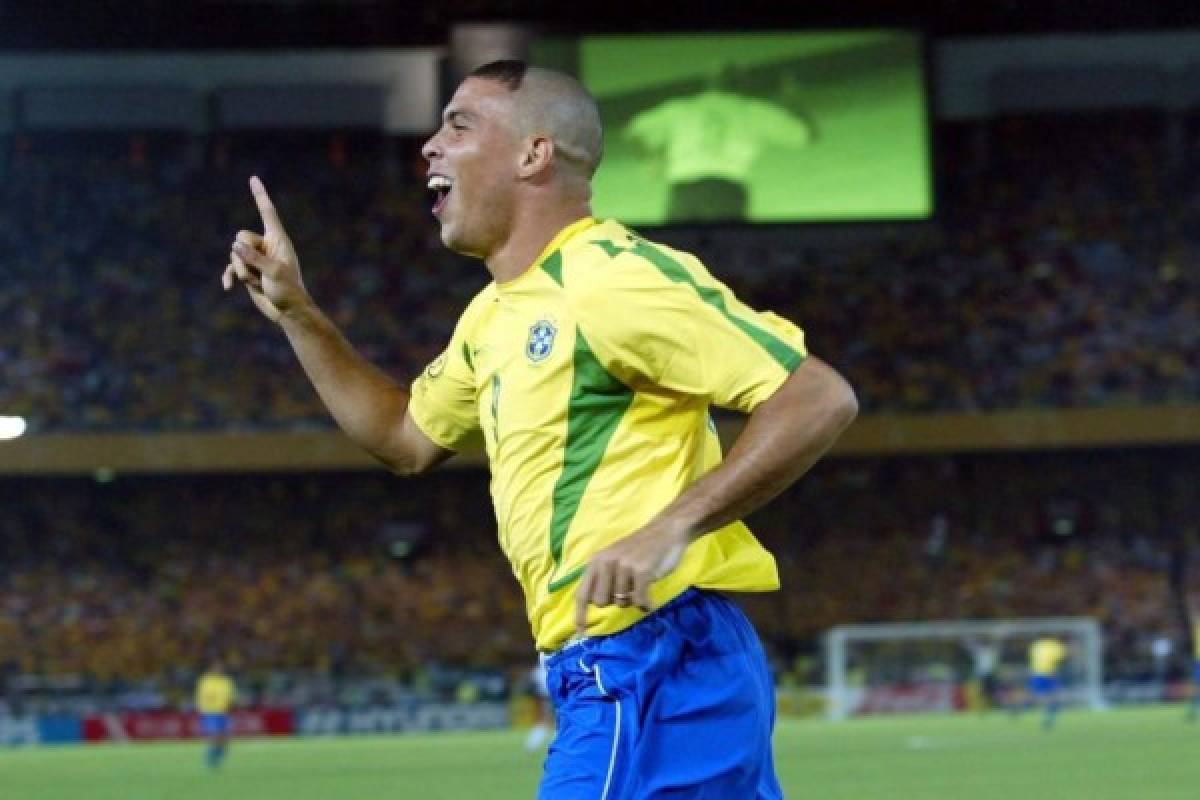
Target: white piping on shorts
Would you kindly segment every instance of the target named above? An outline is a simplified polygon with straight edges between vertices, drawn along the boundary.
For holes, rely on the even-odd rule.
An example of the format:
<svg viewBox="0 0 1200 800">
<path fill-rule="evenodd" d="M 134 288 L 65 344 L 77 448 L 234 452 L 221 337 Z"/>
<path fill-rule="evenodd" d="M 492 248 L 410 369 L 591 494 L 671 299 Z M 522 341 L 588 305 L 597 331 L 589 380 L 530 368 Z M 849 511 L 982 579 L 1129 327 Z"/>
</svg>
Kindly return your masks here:
<svg viewBox="0 0 1200 800">
<path fill-rule="evenodd" d="M 621 703 L 613 697 L 616 712 L 615 719 L 613 741 L 610 756 L 610 760 L 606 777 L 600 800 L 607 800 L 611 786 L 619 744 L 621 725 Z M 593 675 L 598 688 L 605 697 L 612 697 L 603 686 L 599 663 L 592 668 L 588 668 L 581 657 L 578 662 L 581 669 Z"/>
</svg>

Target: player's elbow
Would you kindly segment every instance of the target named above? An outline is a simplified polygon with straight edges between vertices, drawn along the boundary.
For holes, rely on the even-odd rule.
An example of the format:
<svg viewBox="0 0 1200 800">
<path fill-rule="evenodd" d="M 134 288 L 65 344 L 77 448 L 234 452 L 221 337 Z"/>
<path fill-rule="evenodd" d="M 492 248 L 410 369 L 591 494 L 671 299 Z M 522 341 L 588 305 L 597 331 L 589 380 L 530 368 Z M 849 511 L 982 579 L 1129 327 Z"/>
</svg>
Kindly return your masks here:
<svg viewBox="0 0 1200 800">
<path fill-rule="evenodd" d="M 390 434 L 380 447 L 367 449 L 393 473 L 402 477 L 413 477 L 425 474 L 450 457 L 454 453 L 437 445 L 417 427 L 410 415 L 406 414 L 399 425 L 392 426 Z"/>
<path fill-rule="evenodd" d="M 438 462 L 431 459 L 421 459 L 417 453 L 406 451 L 384 453 L 376 452 L 371 453 L 386 466 L 390 472 L 399 477 L 415 477 L 423 475 L 431 471 Z"/>
<path fill-rule="evenodd" d="M 837 381 L 830 391 L 831 396 L 828 401 L 829 409 L 828 413 L 832 424 L 839 433 L 846 428 L 857 418 L 859 411 L 859 405 L 856 394 L 851 386 L 839 375 L 835 374 Z"/>
<path fill-rule="evenodd" d="M 857 397 L 852 387 L 838 372 L 827 364 L 809 359 L 814 362 L 810 365 L 812 383 L 803 404 L 811 410 L 815 419 L 828 437 L 835 439 L 857 418 L 859 407 Z"/>
</svg>

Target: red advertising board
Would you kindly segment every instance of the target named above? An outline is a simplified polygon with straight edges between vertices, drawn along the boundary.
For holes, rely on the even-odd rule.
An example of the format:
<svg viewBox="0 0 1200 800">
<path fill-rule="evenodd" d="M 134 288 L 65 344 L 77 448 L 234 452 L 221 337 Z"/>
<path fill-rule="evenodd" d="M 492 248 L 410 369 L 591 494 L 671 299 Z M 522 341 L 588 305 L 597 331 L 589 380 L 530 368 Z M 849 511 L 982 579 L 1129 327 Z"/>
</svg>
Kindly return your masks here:
<svg viewBox="0 0 1200 800">
<path fill-rule="evenodd" d="M 894 713 L 961 710 L 966 707 L 965 696 L 960 686 L 941 684 L 929 684 L 925 685 L 899 685 L 877 686 L 866 689 L 855 712 L 861 714 Z"/>
<path fill-rule="evenodd" d="M 202 736 L 198 713 L 171 711 L 133 712 L 90 715 L 84 719 L 83 733 L 85 741 L 127 741 L 198 738 Z M 238 736 L 288 735 L 294 732 L 293 714 L 290 709 L 282 708 L 236 710 L 230 714 L 232 734 Z"/>
</svg>

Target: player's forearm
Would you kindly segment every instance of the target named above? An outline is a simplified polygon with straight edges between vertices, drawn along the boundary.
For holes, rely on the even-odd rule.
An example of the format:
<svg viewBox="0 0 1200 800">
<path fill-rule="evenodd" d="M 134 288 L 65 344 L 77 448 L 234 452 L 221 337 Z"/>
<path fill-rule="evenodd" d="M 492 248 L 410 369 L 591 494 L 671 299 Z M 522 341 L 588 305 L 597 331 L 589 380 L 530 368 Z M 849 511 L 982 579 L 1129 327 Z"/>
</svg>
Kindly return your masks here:
<svg viewBox="0 0 1200 800">
<path fill-rule="evenodd" d="M 837 372 L 811 356 L 775 394 L 755 410 L 723 463 L 694 484 L 662 513 L 659 522 L 667 527 L 685 531 L 694 538 L 740 519 L 756 510 L 783 491 L 812 467 L 829 449 L 857 415 L 857 401 L 851 388 Z"/>
<path fill-rule="evenodd" d="M 409 395 L 401 386 L 359 354 L 331 321 L 315 306 L 284 315 L 280 324 L 314 388 L 339 426 L 353 441 L 392 468 L 403 470 L 404 454 L 396 452 L 396 440 L 408 405 Z"/>
</svg>

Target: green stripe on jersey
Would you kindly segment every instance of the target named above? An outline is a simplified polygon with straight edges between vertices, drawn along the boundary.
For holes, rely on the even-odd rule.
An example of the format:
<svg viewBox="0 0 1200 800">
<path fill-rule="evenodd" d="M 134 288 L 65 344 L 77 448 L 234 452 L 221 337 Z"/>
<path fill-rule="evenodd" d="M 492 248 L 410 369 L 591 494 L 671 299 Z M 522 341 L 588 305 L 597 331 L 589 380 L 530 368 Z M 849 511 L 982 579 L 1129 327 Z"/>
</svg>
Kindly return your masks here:
<svg viewBox="0 0 1200 800">
<path fill-rule="evenodd" d="M 634 393 L 606 370 L 596 357 L 581 332 L 577 328 L 574 348 L 573 375 L 567 418 L 567 433 L 562 471 L 553 489 L 550 540 L 551 554 L 556 565 L 560 563 L 565 539 L 589 483 L 602 460 L 614 432 L 632 402 Z"/>
<path fill-rule="evenodd" d="M 501 387 L 501 380 L 498 372 L 493 374 L 491 384 L 491 398 L 490 407 L 492 419 L 493 435 L 493 443 L 498 445 L 498 429 L 499 425 L 498 416 Z"/>
<path fill-rule="evenodd" d="M 556 250 L 542 262 L 541 268 L 560 286 L 563 286 L 562 275 L 562 268 L 563 258 L 560 250 Z"/>
<path fill-rule="evenodd" d="M 587 565 L 585 564 L 576 568 L 566 575 L 550 583 L 548 588 L 551 593 L 555 592 L 577 581 L 586 569 Z"/>
<path fill-rule="evenodd" d="M 612 259 L 622 252 L 626 252 L 631 248 L 624 248 L 609 240 L 598 240 L 592 243 L 601 248 Z"/>
<path fill-rule="evenodd" d="M 623 248 L 610 241 L 595 241 L 611 258 L 622 252 L 631 252 L 649 262 L 671 281 L 688 285 L 695 291 L 702 301 L 711 306 L 763 348 L 782 366 L 791 373 L 803 362 L 805 356 L 775 334 L 753 323 L 735 316 L 727 308 L 723 294 L 718 289 L 699 285 L 688 270 L 677 260 L 644 240 L 639 240 L 632 248 Z"/>
</svg>

